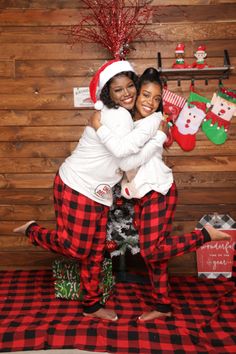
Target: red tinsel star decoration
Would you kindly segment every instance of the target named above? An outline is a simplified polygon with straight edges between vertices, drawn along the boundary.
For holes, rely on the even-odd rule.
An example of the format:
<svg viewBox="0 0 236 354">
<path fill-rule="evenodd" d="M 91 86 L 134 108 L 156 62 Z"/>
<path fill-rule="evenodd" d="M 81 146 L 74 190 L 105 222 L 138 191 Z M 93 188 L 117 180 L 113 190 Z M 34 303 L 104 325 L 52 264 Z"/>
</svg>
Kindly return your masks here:
<svg viewBox="0 0 236 354">
<path fill-rule="evenodd" d="M 110 52 L 115 59 L 124 59 L 131 49 L 135 49 L 129 44 L 136 39 L 142 39 L 144 34 L 151 34 L 151 31 L 144 31 L 144 28 L 148 22 L 152 14 L 152 8 L 148 4 L 150 1 L 141 0 L 137 1 L 132 0 L 128 1 L 120 0 L 82 0 L 83 3 L 87 5 L 90 12 L 90 14 L 83 18 L 79 24 L 72 26 L 69 32 L 69 41 L 72 45 L 78 42 L 94 42 L 99 44 L 110 51 Z"/>
</svg>

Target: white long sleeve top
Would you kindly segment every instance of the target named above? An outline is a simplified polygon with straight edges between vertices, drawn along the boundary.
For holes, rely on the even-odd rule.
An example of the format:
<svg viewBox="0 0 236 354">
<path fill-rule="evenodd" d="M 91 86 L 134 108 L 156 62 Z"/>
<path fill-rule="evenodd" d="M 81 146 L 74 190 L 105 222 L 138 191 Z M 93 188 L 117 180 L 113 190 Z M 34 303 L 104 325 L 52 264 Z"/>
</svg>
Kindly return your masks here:
<svg viewBox="0 0 236 354">
<path fill-rule="evenodd" d="M 129 182 L 125 176 L 124 177 L 121 184 L 121 192 L 124 197 L 128 199 L 135 198 L 141 198 L 152 190 L 156 191 L 164 195 L 166 195 L 170 188 L 174 180 L 172 170 L 166 165 L 162 159 L 163 148 L 163 144 L 167 136 L 162 131 L 158 131 L 155 136 L 146 144 L 146 150 L 143 148 L 142 152 L 130 156 L 121 160 L 120 163 L 120 168 L 124 171 L 128 171 L 131 169 L 137 169 L 133 179 Z M 140 121 L 134 123 L 136 129 L 137 129 Z"/>
<path fill-rule="evenodd" d="M 73 152 L 62 164 L 59 169 L 59 174 L 64 183 L 73 189 L 93 200 L 97 202 L 108 206 L 112 206 L 112 187 L 119 182 L 123 175 L 119 165 L 120 159 L 131 154 L 135 154 L 139 152 L 141 148 L 150 138 L 154 136 L 158 127 L 159 123 L 155 114 L 152 115 L 141 122 L 138 129 L 133 129 L 134 124 L 131 116 L 129 112 L 120 106 L 118 109 L 107 109 L 105 106 L 101 112 L 101 120 L 102 126 L 96 131 L 90 127 L 86 127 L 80 140 Z"/>
</svg>

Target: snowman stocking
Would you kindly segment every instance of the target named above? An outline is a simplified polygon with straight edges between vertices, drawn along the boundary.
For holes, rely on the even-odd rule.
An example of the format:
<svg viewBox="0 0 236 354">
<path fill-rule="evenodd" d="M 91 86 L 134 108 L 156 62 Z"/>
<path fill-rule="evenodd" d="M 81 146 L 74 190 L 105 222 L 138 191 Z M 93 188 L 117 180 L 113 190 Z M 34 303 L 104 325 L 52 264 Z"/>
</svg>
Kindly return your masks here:
<svg viewBox="0 0 236 354">
<path fill-rule="evenodd" d="M 209 140 L 218 145 L 222 144 L 226 141 L 227 137 L 227 132 L 230 125 L 230 122 L 233 116 L 236 111 L 236 91 L 222 87 L 220 87 L 218 92 L 214 93 L 213 97 L 211 101 L 212 106 L 210 111 L 207 114 L 202 125 L 202 129 L 206 135 L 209 139 Z"/>
<path fill-rule="evenodd" d="M 186 102 L 186 98 L 180 96 L 172 92 L 165 88 L 164 87 L 163 94 L 163 112 L 165 117 L 167 117 L 167 121 L 170 127 L 169 132 L 169 136 L 167 137 L 167 141 L 165 142 L 165 146 L 168 147 L 173 143 L 172 131 L 172 127 L 179 115 Z"/>
<path fill-rule="evenodd" d="M 181 112 L 175 124 L 172 129 L 172 134 L 174 139 L 184 151 L 190 151 L 194 149 L 196 142 L 196 134 L 198 130 L 200 125 L 206 114 L 207 108 L 210 104 L 210 101 L 206 98 L 193 91 L 191 91 L 190 95 L 187 102 Z"/>
</svg>

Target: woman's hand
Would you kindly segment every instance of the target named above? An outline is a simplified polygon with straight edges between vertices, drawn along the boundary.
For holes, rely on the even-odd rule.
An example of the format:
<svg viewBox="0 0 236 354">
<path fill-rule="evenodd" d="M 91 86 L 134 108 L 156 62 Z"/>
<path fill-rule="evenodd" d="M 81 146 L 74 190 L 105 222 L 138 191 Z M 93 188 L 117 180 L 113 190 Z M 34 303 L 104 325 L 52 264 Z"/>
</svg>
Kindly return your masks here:
<svg viewBox="0 0 236 354">
<path fill-rule="evenodd" d="M 167 136 L 168 134 L 169 128 L 168 124 L 166 120 L 162 120 L 159 126 L 158 130 L 163 131 Z"/>
<path fill-rule="evenodd" d="M 101 117 L 101 115 L 100 111 L 97 111 L 93 113 L 91 117 L 90 117 L 88 121 L 88 125 L 95 129 L 96 130 L 98 130 L 102 125 L 100 121 Z"/>
</svg>

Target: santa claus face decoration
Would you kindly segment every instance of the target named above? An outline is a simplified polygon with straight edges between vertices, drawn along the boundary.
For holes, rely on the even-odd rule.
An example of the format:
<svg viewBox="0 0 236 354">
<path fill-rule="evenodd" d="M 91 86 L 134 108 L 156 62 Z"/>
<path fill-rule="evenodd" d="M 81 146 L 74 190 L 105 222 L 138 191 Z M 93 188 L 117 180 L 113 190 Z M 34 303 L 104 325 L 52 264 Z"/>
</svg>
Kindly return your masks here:
<svg viewBox="0 0 236 354">
<path fill-rule="evenodd" d="M 197 132 L 200 125 L 205 115 L 205 112 L 201 109 L 198 108 L 194 105 L 187 103 L 186 103 L 177 120 L 175 124 L 179 131 L 181 133 L 185 135 L 188 134 L 194 134 Z"/>
<path fill-rule="evenodd" d="M 236 110 L 236 108 L 235 104 L 228 101 L 221 97 L 214 94 L 212 101 L 213 106 L 211 110 L 211 111 L 219 117 L 227 121 L 230 121 L 232 117 Z"/>
</svg>

